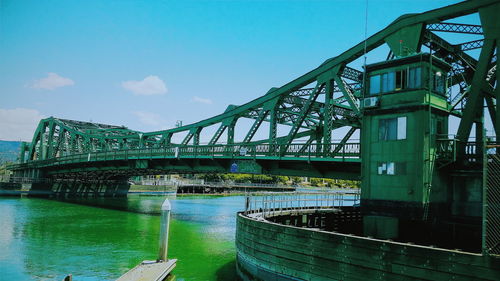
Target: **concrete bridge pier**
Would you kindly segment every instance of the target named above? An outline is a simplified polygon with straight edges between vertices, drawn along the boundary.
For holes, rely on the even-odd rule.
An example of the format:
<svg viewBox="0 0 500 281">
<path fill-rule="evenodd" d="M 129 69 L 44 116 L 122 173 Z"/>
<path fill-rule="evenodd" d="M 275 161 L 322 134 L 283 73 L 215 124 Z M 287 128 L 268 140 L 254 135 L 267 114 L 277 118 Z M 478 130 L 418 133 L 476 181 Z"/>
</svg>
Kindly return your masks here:
<svg viewBox="0 0 500 281">
<path fill-rule="evenodd" d="M 31 188 L 28 194 L 29 197 L 50 197 L 54 195 L 54 193 L 52 189 L 52 183 L 46 182 L 34 182 L 31 184 Z"/>
<path fill-rule="evenodd" d="M 39 179 L 43 178 L 44 175 L 42 170 L 41 169 L 31 168 L 27 168 L 29 169 L 15 170 L 13 172 L 12 178 L 20 178 L 35 179 Z"/>
<path fill-rule="evenodd" d="M 123 180 L 121 181 L 116 181 L 106 184 L 103 197 L 126 197 L 130 186 L 127 181 L 128 180 Z"/>
<path fill-rule="evenodd" d="M 77 179 L 79 180 L 72 179 L 56 180 L 48 179 L 48 180 L 37 182 L 33 182 L 28 196 L 39 197 L 79 198 L 115 197 L 126 197 L 130 186 L 129 185 L 127 179 L 115 180 L 87 180 Z"/>
</svg>

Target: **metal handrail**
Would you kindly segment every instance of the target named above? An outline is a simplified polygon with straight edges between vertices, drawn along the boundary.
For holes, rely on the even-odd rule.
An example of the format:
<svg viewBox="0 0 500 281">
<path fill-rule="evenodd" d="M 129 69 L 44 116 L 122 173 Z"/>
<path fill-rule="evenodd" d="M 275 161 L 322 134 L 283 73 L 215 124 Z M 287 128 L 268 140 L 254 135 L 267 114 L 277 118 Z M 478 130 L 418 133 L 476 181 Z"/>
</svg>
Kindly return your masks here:
<svg viewBox="0 0 500 281">
<path fill-rule="evenodd" d="M 284 147 L 288 148 L 278 157 L 305 158 L 352 159 L 359 159 L 361 155 L 359 143 L 348 143 L 344 144 L 336 143 L 332 143 L 327 145 L 319 144 L 292 143 L 291 145 L 279 144 L 229 144 L 201 145 L 173 145 L 169 147 L 159 148 L 154 147 L 122 150 L 107 150 L 67 155 L 40 160 L 28 160 L 24 163 L 10 165 L 9 168 L 14 169 L 24 166 L 39 165 L 58 165 L 79 162 L 107 161 L 112 160 L 144 159 L 167 158 L 188 158 L 209 157 L 213 158 L 218 157 L 243 159 L 247 159 L 261 157 L 277 157 Z M 334 154 L 335 149 L 338 145 L 343 145 L 343 148 Z M 304 146 L 307 146 L 304 151 Z"/>
<path fill-rule="evenodd" d="M 244 215 L 255 214 L 264 218 L 275 216 L 287 211 L 297 211 L 309 209 L 328 209 L 341 207 L 358 205 L 360 201 L 360 189 L 350 189 L 352 190 L 341 191 L 337 190 L 329 192 L 323 192 L 305 193 L 303 192 L 282 194 L 284 193 L 271 193 L 260 196 L 255 196 L 249 193 L 246 197 Z"/>
</svg>

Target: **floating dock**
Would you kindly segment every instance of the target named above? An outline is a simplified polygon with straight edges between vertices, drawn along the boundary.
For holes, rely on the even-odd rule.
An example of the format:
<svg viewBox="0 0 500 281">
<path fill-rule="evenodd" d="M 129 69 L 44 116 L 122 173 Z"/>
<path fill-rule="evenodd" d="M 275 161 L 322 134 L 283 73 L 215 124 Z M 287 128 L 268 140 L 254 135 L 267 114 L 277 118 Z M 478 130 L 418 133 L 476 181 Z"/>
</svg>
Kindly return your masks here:
<svg viewBox="0 0 500 281">
<path fill-rule="evenodd" d="M 175 268 L 177 260 L 175 259 L 171 259 L 165 262 L 161 261 L 160 262 L 152 261 L 145 261 L 135 267 L 120 277 L 117 281 L 161 281 L 166 280 L 171 271 Z"/>
<path fill-rule="evenodd" d="M 155 261 L 144 261 L 120 277 L 117 281 L 161 281 L 166 280 L 170 273 L 176 266 L 177 259 L 168 259 L 167 254 L 168 250 L 169 226 L 171 207 L 168 199 L 165 199 L 161 207 L 161 220 L 159 246 L 159 258 Z"/>
</svg>

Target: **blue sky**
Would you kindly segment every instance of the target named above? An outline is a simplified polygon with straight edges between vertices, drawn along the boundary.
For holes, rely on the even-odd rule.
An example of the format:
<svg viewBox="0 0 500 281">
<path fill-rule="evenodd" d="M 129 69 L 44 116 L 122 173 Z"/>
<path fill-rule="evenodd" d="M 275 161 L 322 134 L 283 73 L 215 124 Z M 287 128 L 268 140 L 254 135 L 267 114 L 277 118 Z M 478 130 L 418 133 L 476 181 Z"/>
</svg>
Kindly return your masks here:
<svg viewBox="0 0 500 281">
<path fill-rule="evenodd" d="M 241 104 L 266 93 L 269 88 L 282 85 L 316 67 L 325 60 L 338 54 L 364 39 L 365 1 L 174 1 L 128 1 L 0 0 L 0 140 L 29 140 L 40 118 L 49 116 L 121 125 L 137 130 L 149 131 L 173 127 L 178 119 L 187 124 L 222 113 L 229 104 Z M 368 35 L 375 33 L 404 13 L 421 12 L 458 2 L 454 1 L 380 1 L 369 0 Z M 375 55 L 368 57 L 370 63 L 386 58 Z"/>
</svg>

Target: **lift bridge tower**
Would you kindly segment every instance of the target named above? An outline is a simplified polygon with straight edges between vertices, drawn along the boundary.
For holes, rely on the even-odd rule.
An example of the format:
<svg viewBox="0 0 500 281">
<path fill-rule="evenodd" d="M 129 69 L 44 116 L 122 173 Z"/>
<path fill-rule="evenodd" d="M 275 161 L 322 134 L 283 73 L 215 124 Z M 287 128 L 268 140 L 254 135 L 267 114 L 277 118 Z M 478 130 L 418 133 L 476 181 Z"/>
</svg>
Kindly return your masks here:
<svg viewBox="0 0 500 281">
<path fill-rule="evenodd" d="M 461 201 L 460 195 L 464 192 L 460 187 L 467 188 L 468 192 L 477 191 L 479 197 L 481 186 L 480 174 L 460 178 L 457 165 L 449 165 L 456 160 L 456 142 L 448 136 L 448 124 L 451 104 L 447 101 L 447 75 L 451 68 L 449 64 L 427 53 L 420 53 L 366 66 L 367 85 L 364 90 L 363 108 L 362 157 L 362 184 L 361 207 L 364 214 L 363 231 L 365 235 L 385 239 L 399 239 L 403 237 L 414 236 L 411 240 L 439 241 L 440 234 L 459 231 L 463 239 L 480 232 L 480 204 L 473 206 L 472 202 Z M 468 203 L 470 208 L 465 209 L 468 213 L 461 213 Z M 473 219 L 464 224 L 464 218 Z M 460 215 L 461 221 L 453 220 Z M 433 237 L 429 237 L 429 233 L 433 233 Z"/>
</svg>

